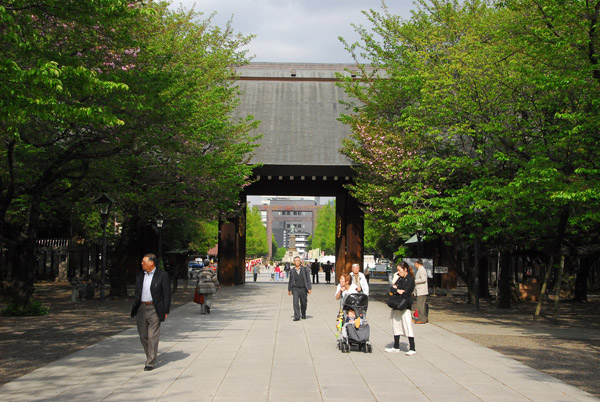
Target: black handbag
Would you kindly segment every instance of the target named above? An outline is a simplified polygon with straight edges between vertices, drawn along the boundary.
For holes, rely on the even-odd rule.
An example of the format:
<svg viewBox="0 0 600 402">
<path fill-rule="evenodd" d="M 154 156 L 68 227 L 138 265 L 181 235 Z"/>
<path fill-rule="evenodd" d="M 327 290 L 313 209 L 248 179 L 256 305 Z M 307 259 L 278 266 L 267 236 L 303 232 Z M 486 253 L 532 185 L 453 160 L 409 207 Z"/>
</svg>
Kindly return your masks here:
<svg viewBox="0 0 600 402">
<path fill-rule="evenodd" d="M 399 294 L 391 294 L 387 302 L 388 307 L 389 307 L 395 310 L 404 310 L 408 308 L 409 307 L 409 303 L 408 299 Z"/>
<path fill-rule="evenodd" d="M 131 313 L 131 318 L 135 317 L 139 308 L 141 304 L 141 300 L 140 299 L 136 299 L 136 300 L 132 306 Z"/>
</svg>

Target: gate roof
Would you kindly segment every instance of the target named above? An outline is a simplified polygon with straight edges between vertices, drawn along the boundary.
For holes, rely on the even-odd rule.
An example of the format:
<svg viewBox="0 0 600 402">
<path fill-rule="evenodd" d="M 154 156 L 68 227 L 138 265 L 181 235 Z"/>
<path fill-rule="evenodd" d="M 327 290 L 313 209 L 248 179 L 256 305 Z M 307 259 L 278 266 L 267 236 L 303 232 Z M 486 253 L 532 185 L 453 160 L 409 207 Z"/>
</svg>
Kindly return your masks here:
<svg viewBox="0 0 600 402">
<path fill-rule="evenodd" d="M 351 161 L 339 152 L 342 138 L 350 137 L 350 128 L 337 120 L 344 111 L 344 107 L 339 100 L 349 100 L 343 89 L 336 85 L 336 73 L 352 75 L 344 69 L 357 68 L 349 64 L 258 63 L 253 63 L 235 69 L 239 75 L 238 84 L 242 93 L 237 115 L 242 116 L 250 114 L 260 121 L 260 126 L 252 134 L 262 134 L 262 138 L 258 140 L 260 145 L 256 150 L 251 162 L 274 167 L 272 171 L 287 174 L 285 170 L 301 171 L 310 174 L 321 167 L 341 168 L 346 172 L 350 172 Z"/>
</svg>

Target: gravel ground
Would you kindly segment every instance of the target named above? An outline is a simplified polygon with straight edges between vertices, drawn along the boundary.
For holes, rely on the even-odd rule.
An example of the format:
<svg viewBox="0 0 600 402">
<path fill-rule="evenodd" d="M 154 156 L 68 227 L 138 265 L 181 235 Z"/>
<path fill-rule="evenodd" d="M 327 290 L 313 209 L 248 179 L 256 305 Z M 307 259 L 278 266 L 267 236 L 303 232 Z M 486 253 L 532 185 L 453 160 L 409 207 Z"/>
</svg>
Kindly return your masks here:
<svg viewBox="0 0 600 402">
<path fill-rule="evenodd" d="M 467 303 L 462 292 L 454 292 L 449 296 L 430 296 L 428 301 L 430 308 L 430 323 L 443 326 L 472 341 L 497 351 L 536 369 L 600 397 L 600 383 L 597 378 L 597 371 L 600 366 L 600 295 L 591 295 L 589 303 L 560 302 L 559 325 L 552 325 L 553 304 L 544 304 L 541 318 L 534 324 L 531 317 L 535 308 L 535 303 L 514 303 L 510 310 L 497 309 L 495 301 L 482 299 L 479 311 Z M 101 308 L 98 299 L 71 303 L 71 286 L 67 283 L 37 283 L 35 296 L 51 308 L 50 314 L 42 317 L 0 317 L 0 385 L 26 374 L 38 368 L 133 326 L 135 322 L 128 317 L 133 298 L 107 300 Z M 181 286 L 173 296 L 173 308 L 191 302 L 193 293 L 193 285 L 183 290 Z M 597 335 L 588 340 L 580 334 L 591 331 Z M 561 337 L 547 335 L 555 329 L 562 330 Z M 379 286 L 373 284 L 372 296 L 386 291 L 377 292 Z M 6 306 L 0 302 L 0 310 Z M 381 297 L 374 296 L 375 301 Z"/>
</svg>

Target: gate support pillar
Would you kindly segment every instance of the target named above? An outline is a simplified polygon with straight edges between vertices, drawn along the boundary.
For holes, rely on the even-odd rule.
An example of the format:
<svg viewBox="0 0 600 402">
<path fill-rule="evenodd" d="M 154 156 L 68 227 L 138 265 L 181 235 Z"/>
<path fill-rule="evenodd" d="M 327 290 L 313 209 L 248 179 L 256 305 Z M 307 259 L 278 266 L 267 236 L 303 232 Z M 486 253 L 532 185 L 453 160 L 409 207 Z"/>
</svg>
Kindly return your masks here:
<svg viewBox="0 0 600 402">
<path fill-rule="evenodd" d="M 246 240 L 246 208 L 244 201 L 243 206 L 243 210 L 239 216 L 223 221 L 219 221 L 218 258 L 218 263 L 219 281 L 221 285 L 240 285 L 245 283 L 245 262 Z"/>
<path fill-rule="evenodd" d="M 336 282 L 339 282 L 339 278 L 342 273 L 350 273 L 352 264 L 357 263 L 360 265 L 362 271 L 364 247 L 364 214 L 359 205 L 357 200 L 345 190 L 336 196 L 336 223 L 335 227 L 336 233 L 336 261 L 335 266 Z"/>
</svg>

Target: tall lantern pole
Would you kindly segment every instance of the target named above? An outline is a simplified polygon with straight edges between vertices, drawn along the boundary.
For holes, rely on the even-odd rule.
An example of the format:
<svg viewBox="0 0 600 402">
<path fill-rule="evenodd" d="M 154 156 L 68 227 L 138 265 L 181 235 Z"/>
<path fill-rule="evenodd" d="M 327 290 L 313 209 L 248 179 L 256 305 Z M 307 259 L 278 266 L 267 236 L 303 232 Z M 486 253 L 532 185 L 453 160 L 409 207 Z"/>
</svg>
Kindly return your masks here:
<svg viewBox="0 0 600 402">
<path fill-rule="evenodd" d="M 159 212 L 156 219 L 156 223 L 158 235 L 158 253 L 159 267 L 162 263 L 162 231 L 164 222 L 164 218 L 162 214 L 162 213 Z"/>
<path fill-rule="evenodd" d="M 100 290 L 100 304 L 101 306 L 105 299 L 104 294 L 104 286 L 106 279 L 107 246 L 106 229 L 110 212 L 112 205 L 116 202 L 111 197 L 104 193 L 93 202 L 98 205 L 99 210 L 101 217 L 101 223 L 103 231 L 102 244 L 101 267 Z"/>
<path fill-rule="evenodd" d="M 424 235 L 424 231 L 422 229 L 418 229 L 416 233 L 418 242 L 418 257 L 419 259 L 422 258 L 422 244 Z"/>
</svg>

